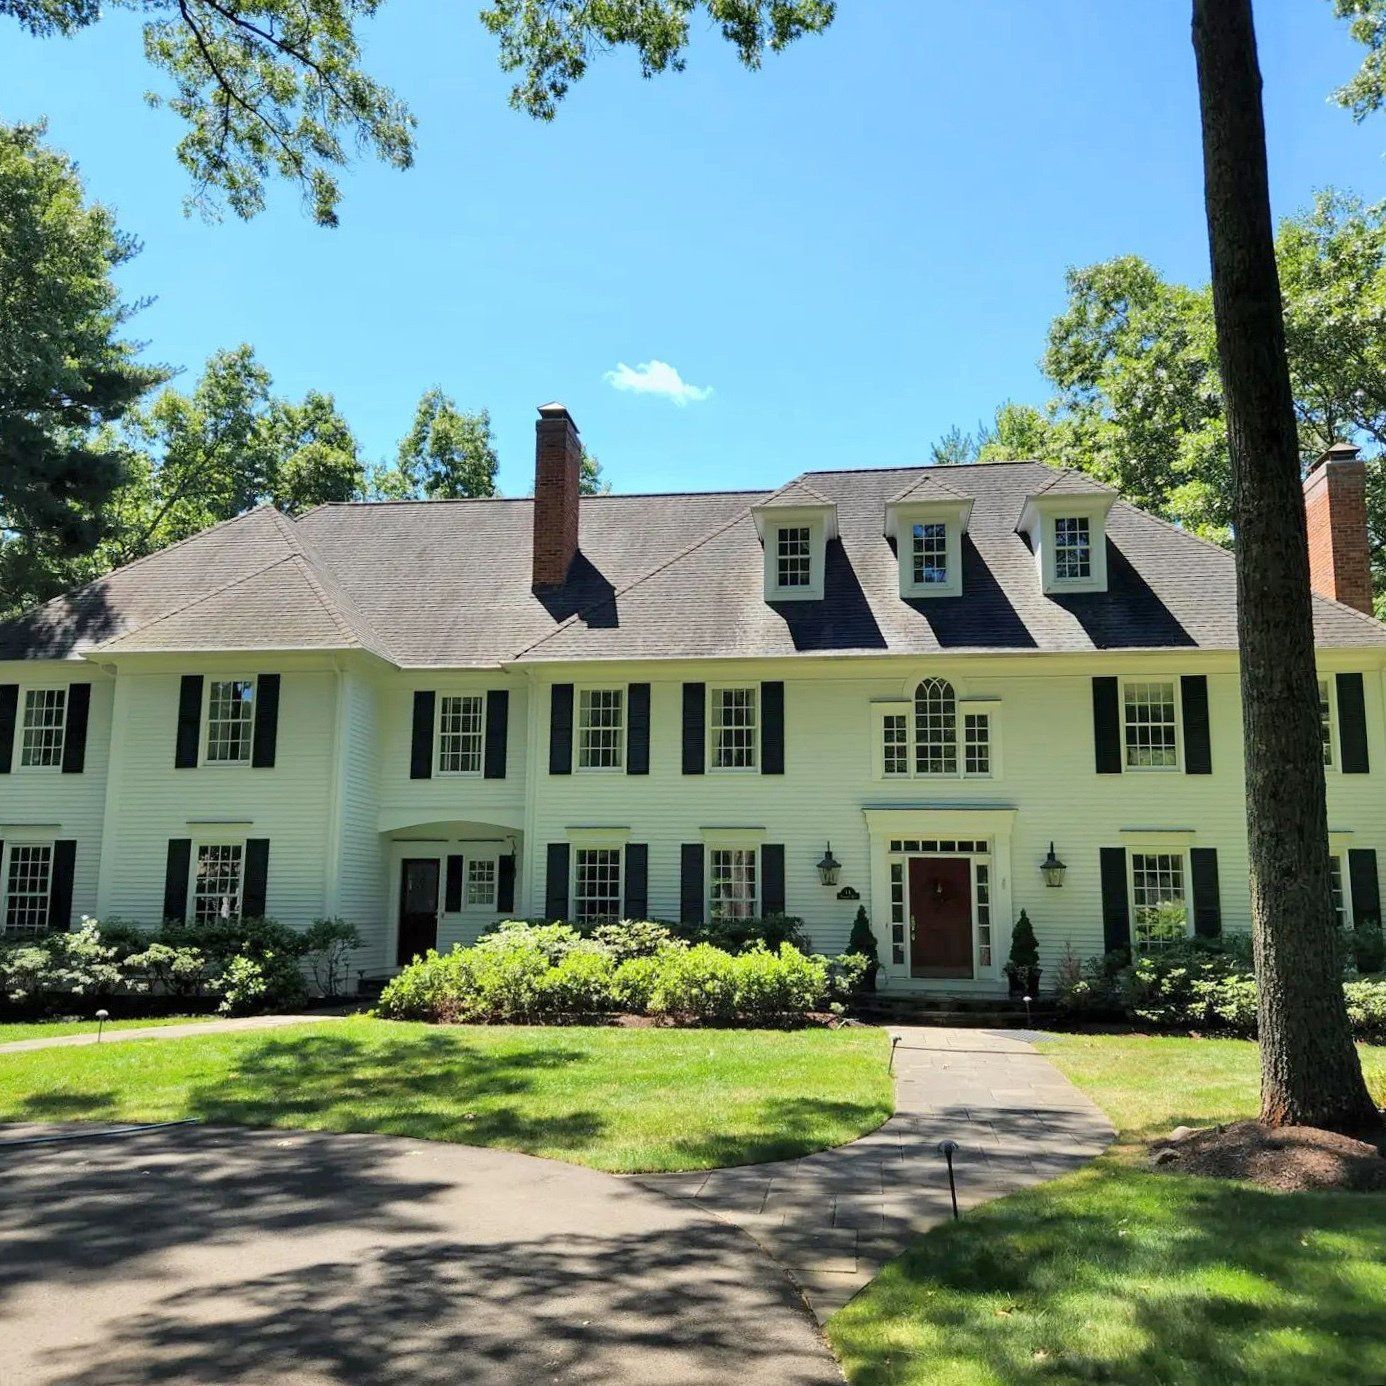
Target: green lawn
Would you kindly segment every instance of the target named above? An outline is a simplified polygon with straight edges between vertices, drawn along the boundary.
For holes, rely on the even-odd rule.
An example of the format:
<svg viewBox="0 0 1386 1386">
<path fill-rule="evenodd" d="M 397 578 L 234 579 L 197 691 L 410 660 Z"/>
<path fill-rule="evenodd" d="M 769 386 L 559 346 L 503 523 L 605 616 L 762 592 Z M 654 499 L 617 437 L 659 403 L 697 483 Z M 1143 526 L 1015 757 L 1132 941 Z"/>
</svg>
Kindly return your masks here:
<svg viewBox="0 0 1386 1386">
<path fill-rule="evenodd" d="M 149 1121 L 196 1117 L 211 1122 L 388 1133 L 506 1148 L 616 1171 L 680 1170 L 778 1159 L 845 1142 L 879 1125 L 894 1109 L 886 1035 L 877 1029 L 800 1032 L 530 1027 L 436 1027 L 356 1018 L 282 1031 L 237 1033 L 7 1055 L 0 1064 L 0 1121 L 111 1119 Z"/>
<path fill-rule="evenodd" d="M 1256 1048 L 1249 1042 L 1075 1035 L 1044 1045 L 1047 1055 L 1108 1112 L 1123 1134 L 1113 1152 L 1077 1174 L 985 1206 L 926 1236 L 829 1322 L 828 1332 L 854 1386 L 1051 1386 L 1096 1382 L 1151 1386 L 1291 1386 L 1386 1382 L 1386 1195 L 1275 1195 L 1245 1185 L 1151 1172 L 1142 1163 L 1145 1141 L 1178 1125 L 1242 1119 L 1256 1113 L 1258 1076 Z M 1386 1048 L 1367 1048 L 1363 1057 L 1377 1100 L 1386 1099 Z"/>
<path fill-rule="evenodd" d="M 0 1043 L 98 1032 L 98 1025 L 95 1020 L 73 1020 L 65 1019 L 12 1023 L 0 1023 Z M 104 1028 L 106 1032 L 186 1024 L 221 1019 L 220 1016 L 203 1014 L 137 1019 L 108 1020 Z"/>
</svg>

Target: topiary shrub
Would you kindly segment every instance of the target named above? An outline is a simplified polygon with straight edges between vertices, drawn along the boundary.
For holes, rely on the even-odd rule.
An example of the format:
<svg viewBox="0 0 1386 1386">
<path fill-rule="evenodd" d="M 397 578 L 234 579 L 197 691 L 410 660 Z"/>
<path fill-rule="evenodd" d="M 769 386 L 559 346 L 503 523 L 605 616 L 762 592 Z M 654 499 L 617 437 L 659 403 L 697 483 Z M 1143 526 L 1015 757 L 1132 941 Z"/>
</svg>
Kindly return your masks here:
<svg viewBox="0 0 1386 1386">
<path fill-rule="evenodd" d="M 1012 995 L 1037 995 L 1041 973 L 1037 940 L 1027 912 L 1023 908 L 1013 929 L 1008 960 L 1004 967 Z"/>
<path fill-rule="evenodd" d="M 859 904 L 848 940 L 847 954 L 861 956 L 867 963 L 863 970 L 860 986 L 867 991 L 874 991 L 880 966 L 877 942 L 864 906 Z"/>
</svg>

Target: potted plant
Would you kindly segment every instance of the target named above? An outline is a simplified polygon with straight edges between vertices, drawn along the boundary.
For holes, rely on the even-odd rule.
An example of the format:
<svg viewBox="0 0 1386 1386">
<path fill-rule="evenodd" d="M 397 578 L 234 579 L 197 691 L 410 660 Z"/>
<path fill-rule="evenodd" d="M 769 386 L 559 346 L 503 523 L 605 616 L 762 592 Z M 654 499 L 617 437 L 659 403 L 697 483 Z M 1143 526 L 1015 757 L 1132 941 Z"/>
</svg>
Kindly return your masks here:
<svg viewBox="0 0 1386 1386">
<path fill-rule="evenodd" d="M 1037 996 L 1042 970 L 1039 966 L 1038 946 L 1033 927 L 1023 908 L 1013 929 L 1009 957 L 1004 969 L 1008 979 L 1008 989 L 1010 997 Z"/>
<path fill-rule="evenodd" d="M 877 975 L 880 966 L 876 941 L 864 905 L 859 905 L 852 927 L 846 951 L 850 954 L 860 955 L 868 960 L 868 966 L 863 977 L 862 985 L 863 991 L 875 991 Z"/>
</svg>

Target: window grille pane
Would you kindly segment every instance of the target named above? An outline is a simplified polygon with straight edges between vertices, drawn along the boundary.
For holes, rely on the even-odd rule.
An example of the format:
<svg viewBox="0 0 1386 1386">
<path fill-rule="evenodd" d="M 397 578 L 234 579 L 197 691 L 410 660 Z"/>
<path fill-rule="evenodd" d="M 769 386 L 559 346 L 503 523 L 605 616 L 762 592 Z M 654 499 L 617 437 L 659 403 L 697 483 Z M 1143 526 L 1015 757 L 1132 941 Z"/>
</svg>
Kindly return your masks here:
<svg viewBox="0 0 1386 1386">
<path fill-rule="evenodd" d="M 5 930 L 6 934 L 36 934 L 47 930 L 51 884 L 52 844 L 38 845 L 16 844 L 11 846 L 7 880 Z"/>
<path fill-rule="evenodd" d="M 1174 682 L 1129 682 L 1124 687 L 1126 763 L 1131 768 L 1177 768 L 1178 760 L 1177 737 L 1177 720 Z"/>
<path fill-rule="evenodd" d="M 905 714 L 887 714 L 883 720 L 883 771 L 886 776 L 908 776 L 909 764 L 907 718 Z M 899 850 L 898 845 L 892 850 Z"/>
<path fill-rule="evenodd" d="M 1339 928 L 1346 927 L 1347 921 L 1343 886 L 1341 858 L 1335 855 L 1330 857 L 1330 886 L 1332 903 L 1336 921 Z"/>
<path fill-rule="evenodd" d="M 1084 579 L 1091 577 L 1091 554 L 1090 521 L 1085 517 L 1063 517 L 1055 519 L 1055 576 L 1058 581 Z"/>
<path fill-rule="evenodd" d="M 988 776 L 991 772 L 990 741 L 990 714 L 965 714 L 964 719 L 964 773 L 970 776 Z"/>
<path fill-rule="evenodd" d="M 575 856 L 574 919 L 577 923 L 592 923 L 619 919 L 621 912 L 621 850 L 617 848 L 577 849 Z"/>
<path fill-rule="evenodd" d="M 496 900 L 496 863 L 494 859 L 468 859 L 467 891 L 467 905 L 471 907 L 493 907 Z"/>
<path fill-rule="evenodd" d="M 948 582 L 947 556 L 947 529 L 945 523 L 915 523 L 912 528 L 912 577 L 915 584 L 944 584 Z"/>
<path fill-rule="evenodd" d="M 957 739 L 955 695 L 952 686 L 944 680 L 928 679 L 919 684 L 915 697 L 915 735 L 916 739 L 915 762 L 916 773 L 923 775 L 952 775 L 957 773 Z"/>
<path fill-rule="evenodd" d="M 777 585 L 781 588 L 792 588 L 805 587 L 811 585 L 811 532 L 809 526 L 799 527 L 782 527 L 778 529 L 776 557 Z"/>
<path fill-rule="evenodd" d="M 205 845 L 198 848 L 194 887 L 194 921 L 200 923 L 237 917 L 240 912 L 242 870 L 242 846 L 229 845 Z"/>
<path fill-rule="evenodd" d="M 989 866 L 977 862 L 974 866 L 975 878 L 975 899 L 978 941 L 978 961 L 980 967 L 990 967 L 992 963 L 992 943 L 989 884 Z"/>
<path fill-rule="evenodd" d="M 1333 764 L 1332 733 L 1332 714 L 1328 680 L 1318 680 L 1323 765 L 1330 768 Z"/>
<path fill-rule="evenodd" d="M 891 920 L 893 924 L 903 925 L 904 919 L 904 869 L 902 863 L 896 862 L 890 864 Z"/>
<path fill-rule="evenodd" d="M 712 693 L 713 768 L 754 768 L 756 764 L 757 728 L 757 689 L 753 688 L 714 689 Z"/>
<path fill-rule="evenodd" d="M 1137 854 L 1131 856 L 1133 902 L 1135 907 L 1134 932 L 1137 947 L 1143 950 L 1157 950 L 1188 937 L 1188 916 L 1184 882 L 1184 860 L 1182 854 Z"/>
<path fill-rule="evenodd" d="M 213 681 L 210 685 L 206 761 L 220 763 L 248 762 L 251 755 L 253 731 L 254 681 L 250 680 Z"/>
<path fill-rule="evenodd" d="M 62 765 L 66 711 L 66 689 L 32 689 L 25 692 L 21 754 L 21 765 L 25 767 L 54 767 Z"/>
<path fill-rule="evenodd" d="M 584 768 L 620 768 L 623 763 L 624 741 L 624 689 L 582 689 L 579 703 L 579 767 Z"/>
<path fill-rule="evenodd" d="M 713 920 L 746 919 L 756 917 L 756 849 L 714 849 L 709 853 L 710 871 L 710 886 L 709 895 L 710 915 Z"/>
<path fill-rule="evenodd" d="M 438 749 L 438 768 L 441 773 L 479 774 L 482 768 L 483 742 L 484 699 L 479 695 L 443 696 L 439 701 Z"/>
</svg>

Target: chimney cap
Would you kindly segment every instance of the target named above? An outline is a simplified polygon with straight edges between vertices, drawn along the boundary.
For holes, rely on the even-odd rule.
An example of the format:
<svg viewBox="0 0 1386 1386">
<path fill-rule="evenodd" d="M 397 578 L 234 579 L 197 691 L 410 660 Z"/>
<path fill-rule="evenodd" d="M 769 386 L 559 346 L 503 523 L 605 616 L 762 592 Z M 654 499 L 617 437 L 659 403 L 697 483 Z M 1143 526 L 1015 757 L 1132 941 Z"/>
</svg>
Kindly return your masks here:
<svg viewBox="0 0 1386 1386">
<path fill-rule="evenodd" d="M 560 402 L 554 401 L 538 406 L 538 414 L 545 419 L 566 419 L 572 424 L 572 417 L 566 406 Z"/>
<path fill-rule="evenodd" d="M 1352 462 L 1358 459 L 1360 450 L 1356 445 L 1344 440 L 1338 440 L 1325 449 L 1312 465 L 1311 470 L 1316 469 L 1328 462 Z"/>
</svg>

